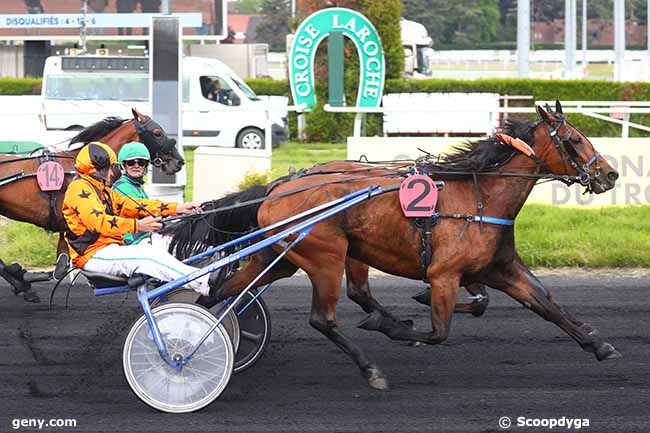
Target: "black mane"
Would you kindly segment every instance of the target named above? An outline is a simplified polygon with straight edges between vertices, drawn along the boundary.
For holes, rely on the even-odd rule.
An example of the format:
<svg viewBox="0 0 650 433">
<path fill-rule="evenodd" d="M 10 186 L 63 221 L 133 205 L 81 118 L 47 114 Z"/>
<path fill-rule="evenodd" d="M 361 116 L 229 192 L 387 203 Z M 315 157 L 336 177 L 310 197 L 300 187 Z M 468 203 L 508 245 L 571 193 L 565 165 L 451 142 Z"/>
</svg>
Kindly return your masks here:
<svg viewBox="0 0 650 433">
<path fill-rule="evenodd" d="M 100 139 L 126 122 L 126 120 L 118 117 L 108 117 L 91 125 L 80 132 L 70 140 L 70 145 L 77 143 L 82 143 L 87 144 L 90 142 Z"/>
<path fill-rule="evenodd" d="M 421 169 L 429 171 L 436 179 L 460 179 L 471 178 L 473 173 L 478 173 L 492 170 L 506 163 L 517 151 L 512 147 L 501 142 L 496 136 L 494 135 L 484 139 L 467 143 L 454 147 L 452 153 L 442 156 L 437 160 L 429 156 L 418 160 L 418 165 Z M 510 136 L 521 139 L 532 147 L 534 140 L 534 130 L 538 122 L 508 120 L 501 132 Z M 463 172 L 468 174 L 461 174 L 457 172 Z"/>
<path fill-rule="evenodd" d="M 249 231 L 257 227 L 257 212 L 262 202 L 217 213 L 199 214 L 187 217 L 165 227 L 160 233 L 173 235 L 169 247 L 169 252 L 182 260 L 206 250 L 210 247 L 219 245 L 243 235 L 242 230 Z M 219 199 L 208 202 L 202 204 L 202 210 L 207 211 L 236 204 L 266 196 L 266 186 L 256 185 L 245 190 L 227 195 Z"/>
</svg>

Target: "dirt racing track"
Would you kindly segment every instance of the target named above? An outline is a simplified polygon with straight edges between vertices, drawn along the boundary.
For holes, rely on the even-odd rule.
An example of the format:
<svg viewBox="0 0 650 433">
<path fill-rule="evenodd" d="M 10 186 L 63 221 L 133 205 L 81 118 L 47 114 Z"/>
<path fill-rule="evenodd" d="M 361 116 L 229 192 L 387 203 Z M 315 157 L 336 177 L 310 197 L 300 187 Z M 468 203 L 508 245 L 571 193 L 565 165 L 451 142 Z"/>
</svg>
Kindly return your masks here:
<svg viewBox="0 0 650 433">
<path fill-rule="evenodd" d="M 70 309 L 64 309 L 65 290 L 58 291 L 54 310 L 48 310 L 46 304 L 28 304 L 11 295 L 6 284 L 0 288 L 2 325 L 0 335 L 0 431 L 38 431 L 12 428 L 12 419 L 53 418 L 76 419 L 77 428 L 48 428 L 41 431 L 120 432 L 414 432 L 499 432 L 499 418 L 506 416 L 513 422 L 509 431 L 567 431 L 567 427 L 517 427 L 517 418 L 589 419 L 578 431 L 597 432 L 650 432 L 650 298 L 650 273 L 543 272 L 542 279 L 559 301 L 579 318 L 597 327 L 622 354 L 623 359 L 599 363 L 557 328 L 500 293 L 491 290 L 491 304 L 483 318 L 455 315 L 449 340 L 442 345 L 415 347 L 388 340 L 385 336 L 355 328 L 365 314 L 343 295 L 339 303 L 339 321 L 344 332 L 360 343 L 388 377 L 390 390 L 382 392 L 370 389 L 350 360 L 336 347 L 308 325 L 311 287 L 304 275 L 277 282 L 264 296 L 272 315 L 272 339 L 267 353 L 257 365 L 234 377 L 218 401 L 197 413 L 180 415 L 163 414 L 152 410 L 131 393 L 122 373 L 122 345 L 129 328 L 140 312 L 133 295 L 95 298 L 86 286 L 76 286 L 70 295 Z M 423 287 L 423 283 L 384 276 L 371 277 L 371 286 L 379 300 L 404 319 L 414 319 L 419 329 L 429 329 L 427 308 L 409 299 Z M 51 286 L 47 284 L 36 287 L 44 300 Z"/>
</svg>

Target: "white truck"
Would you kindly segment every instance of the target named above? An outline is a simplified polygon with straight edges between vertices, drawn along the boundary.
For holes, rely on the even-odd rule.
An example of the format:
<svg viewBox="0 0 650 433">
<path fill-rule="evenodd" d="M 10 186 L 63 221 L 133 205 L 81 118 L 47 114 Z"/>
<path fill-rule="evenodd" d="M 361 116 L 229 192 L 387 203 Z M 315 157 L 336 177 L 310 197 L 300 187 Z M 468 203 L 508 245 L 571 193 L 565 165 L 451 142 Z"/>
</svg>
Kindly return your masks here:
<svg viewBox="0 0 650 433">
<path fill-rule="evenodd" d="M 432 76 L 431 62 L 433 51 L 432 47 L 433 42 L 425 27 L 420 23 L 402 18 L 400 22 L 402 44 L 404 48 L 404 75 L 415 78 L 426 78 Z"/>
<path fill-rule="evenodd" d="M 265 142 L 265 132 L 270 125 L 273 146 L 288 140 L 287 109 L 287 99 L 260 98 L 227 66 L 214 58 L 185 57 L 183 61 L 182 110 L 183 146 L 211 146 L 262 149 Z M 76 130 L 81 129 L 108 116 L 130 117 L 132 107 L 149 114 L 149 57 L 101 56 L 51 56 L 46 61 L 43 77 L 42 96 L 42 117 L 47 130 Z M 214 88 L 218 88 L 218 98 L 214 97 Z"/>
</svg>

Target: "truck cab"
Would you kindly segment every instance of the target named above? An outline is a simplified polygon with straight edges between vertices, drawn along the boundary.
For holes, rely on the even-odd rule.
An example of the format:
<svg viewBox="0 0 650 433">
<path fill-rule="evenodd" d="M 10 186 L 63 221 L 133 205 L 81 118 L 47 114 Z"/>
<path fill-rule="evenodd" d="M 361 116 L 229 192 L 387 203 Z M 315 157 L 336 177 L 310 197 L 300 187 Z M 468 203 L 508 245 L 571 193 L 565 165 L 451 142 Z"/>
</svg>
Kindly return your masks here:
<svg viewBox="0 0 650 433">
<path fill-rule="evenodd" d="M 400 21 L 401 37 L 404 50 L 404 58 L 405 62 L 404 74 L 415 78 L 422 77 L 429 77 L 432 75 L 431 64 L 433 49 L 432 50 L 433 40 L 429 35 L 425 27 L 420 23 L 402 18 Z"/>
<path fill-rule="evenodd" d="M 258 149 L 264 148 L 266 130 L 272 130 L 271 142 L 276 145 L 288 140 L 287 101 L 278 101 L 274 104 L 267 98 L 259 98 L 232 69 L 216 59 L 185 56 L 183 60 L 182 106 L 183 146 L 213 146 Z M 103 56 L 52 56 L 47 59 L 44 70 L 42 92 L 42 116 L 47 130 L 80 130 L 108 116 L 130 117 L 131 107 L 149 113 L 149 57 Z"/>
</svg>

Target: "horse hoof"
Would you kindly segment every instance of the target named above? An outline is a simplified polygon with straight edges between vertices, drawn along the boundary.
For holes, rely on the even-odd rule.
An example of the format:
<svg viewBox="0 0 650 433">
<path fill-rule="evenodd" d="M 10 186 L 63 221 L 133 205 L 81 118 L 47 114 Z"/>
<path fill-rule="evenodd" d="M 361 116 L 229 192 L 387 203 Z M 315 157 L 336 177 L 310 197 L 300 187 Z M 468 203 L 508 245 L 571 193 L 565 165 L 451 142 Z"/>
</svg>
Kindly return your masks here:
<svg viewBox="0 0 650 433">
<path fill-rule="evenodd" d="M 370 330 L 379 330 L 381 325 L 383 318 L 382 314 L 375 309 L 372 313 L 368 314 L 369 315 L 356 326 L 361 329 Z"/>
<path fill-rule="evenodd" d="M 31 291 L 25 291 L 23 294 L 24 301 L 34 303 L 40 303 L 40 297 L 34 292 L 30 290 Z"/>
<path fill-rule="evenodd" d="M 386 378 L 380 370 L 376 368 L 369 369 L 368 383 L 371 388 L 379 390 L 388 390 L 388 382 Z"/>
<path fill-rule="evenodd" d="M 485 312 L 487 308 L 488 304 L 488 302 L 484 301 L 477 301 L 479 302 L 474 302 L 470 304 L 471 308 L 471 312 L 472 316 L 477 317 L 481 317 Z"/>
<path fill-rule="evenodd" d="M 602 361 L 611 359 L 615 359 L 622 358 L 622 356 L 611 344 L 607 343 L 602 343 L 595 353 L 597 360 Z"/>
</svg>

